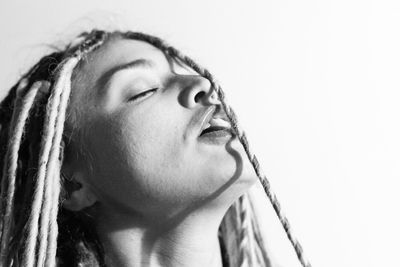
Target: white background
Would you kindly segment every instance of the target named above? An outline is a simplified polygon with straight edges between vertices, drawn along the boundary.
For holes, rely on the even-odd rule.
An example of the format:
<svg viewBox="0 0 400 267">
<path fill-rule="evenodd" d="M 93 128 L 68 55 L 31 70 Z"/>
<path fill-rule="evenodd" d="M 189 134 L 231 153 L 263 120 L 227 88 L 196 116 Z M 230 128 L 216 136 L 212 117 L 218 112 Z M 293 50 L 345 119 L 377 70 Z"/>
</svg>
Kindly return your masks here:
<svg viewBox="0 0 400 267">
<path fill-rule="evenodd" d="M 399 90 L 400 80 L 400 1 L 376 0 L 356 0 L 204 1 L 135 1 L 4 1 L 0 2 L 0 99 L 24 71 L 47 50 L 46 45 L 66 40 L 83 30 L 96 26 L 137 30 L 160 36 L 196 59 L 215 74 L 225 89 L 230 103 L 238 114 L 242 124 L 249 134 L 250 143 L 261 159 L 262 165 L 308 257 L 314 266 L 345 267 L 400 266 L 398 253 L 400 234 L 399 196 L 400 162 Z M 269 244 L 277 260 L 284 266 L 294 266 L 293 253 L 266 201 L 263 206 L 267 207 L 264 218 L 270 238 Z"/>
</svg>

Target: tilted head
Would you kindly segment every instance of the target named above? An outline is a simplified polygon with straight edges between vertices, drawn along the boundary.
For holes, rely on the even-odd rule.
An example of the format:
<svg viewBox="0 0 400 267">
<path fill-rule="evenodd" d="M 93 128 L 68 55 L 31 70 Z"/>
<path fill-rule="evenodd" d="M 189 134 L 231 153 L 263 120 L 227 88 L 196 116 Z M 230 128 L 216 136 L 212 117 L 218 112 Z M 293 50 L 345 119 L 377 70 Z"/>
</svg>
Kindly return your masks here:
<svg viewBox="0 0 400 267">
<path fill-rule="evenodd" d="M 158 38 L 140 33 L 95 31 L 84 34 L 64 50 L 45 57 L 24 76 L 2 103 L 0 108 L 2 180 L 2 227 L 1 258 L 3 265 L 28 266 L 47 264 L 52 267 L 57 259 L 59 265 L 72 266 L 87 260 L 103 265 L 102 248 L 95 229 L 97 215 L 107 216 L 111 212 L 125 215 L 128 228 L 130 223 L 129 218 L 143 224 L 159 224 L 165 227 L 171 227 L 194 211 L 206 210 L 210 212 L 225 210 L 254 183 L 256 177 L 235 134 L 237 125 L 229 125 L 233 115 L 224 101 L 223 93 L 211 74 L 192 60 Z M 261 247 L 255 255 L 245 249 L 239 239 L 248 238 L 260 247 L 261 240 L 254 240 L 254 231 L 247 231 L 237 238 L 238 259 L 228 259 L 235 264 L 258 259 L 268 261 Z M 250 208 L 244 199 L 231 209 L 235 218 L 225 226 L 241 230 L 254 227 L 255 223 L 247 218 Z M 234 245 L 226 244 L 228 250 Z"/>
</svg>

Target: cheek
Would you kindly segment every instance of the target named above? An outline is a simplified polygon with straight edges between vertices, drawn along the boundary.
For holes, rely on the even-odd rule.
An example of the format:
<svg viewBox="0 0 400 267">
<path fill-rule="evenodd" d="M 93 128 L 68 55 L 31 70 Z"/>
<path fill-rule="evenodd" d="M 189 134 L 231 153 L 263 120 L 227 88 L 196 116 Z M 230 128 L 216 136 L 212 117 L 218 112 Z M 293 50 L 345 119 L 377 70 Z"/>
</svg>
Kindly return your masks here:
<svg viewBox="0 0 400 267">
<path fill-rule="evenodd" d="M 187 197 L 182 194 L 190 185 L 186 174 L 188 166 L 185 162 L 187 158 L 188 148 L 182 137 L 186 127 L 186 122 L 185 114 L 172 109 L 162 109 L 153 108 L 142 112 L 119 114 L 104 121 L 95 123 L 91 130 L 93 134 L 89 141 L 91 151 L 93 155 L 94 174 L 91 182 L 102 197 L 108 202 L 113 201 L 120 205 L 124 205 L 145 212 L 157 209 L 170 207 Z"/>
<path fill-rule="evenodd" d="M 187 124 L 192 114 L 178 107 L 157 105 L 141 111 L 121 113 L 94 123 L 91 132 L 91 137 L 88 141 L 93 159 L 93 166 L 94 172 L 91 179 L 91 183 L 104 203 L 112 204 L 144 213 L 173 213 L 202 200 L 212 200 L 217 197 L 224 201 L 230 201 L 242 193 L 249 184 L 247 178 L 254 176 L 242 148 L 237 140 L 230 142 L 224 146 L 211 147 L 197 144 L 196 137 L 184 138 L 187 128 Z"/>
</svg>

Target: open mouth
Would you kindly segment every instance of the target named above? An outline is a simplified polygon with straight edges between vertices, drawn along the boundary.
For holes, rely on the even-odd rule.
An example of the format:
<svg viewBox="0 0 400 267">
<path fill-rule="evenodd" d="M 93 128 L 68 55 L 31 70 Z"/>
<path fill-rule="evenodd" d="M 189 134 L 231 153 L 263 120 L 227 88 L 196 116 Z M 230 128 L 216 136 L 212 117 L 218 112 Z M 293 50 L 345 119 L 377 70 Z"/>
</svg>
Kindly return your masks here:
<svg viewBox="0 0 400 267">
<path fill-rule="evenodd" d="M 225 131 L 229 129 L 222 127 L 218 127 L 218 126 L 216 127 L 209 127 L 203 130 L 200 135 L 201 136 L 212 132 L 221 131 L 225 130 Z"/>
<path fill-rule="evenodd" d="M 208 123 L 207 122 L 200 134 L 200 138 L 202 136 L 214 137 L 230 135 L 234 135 L 233 134 L 230 123 L 226 120 L 222 118 L 216 118 L 212 117 Z"/>
</svg>

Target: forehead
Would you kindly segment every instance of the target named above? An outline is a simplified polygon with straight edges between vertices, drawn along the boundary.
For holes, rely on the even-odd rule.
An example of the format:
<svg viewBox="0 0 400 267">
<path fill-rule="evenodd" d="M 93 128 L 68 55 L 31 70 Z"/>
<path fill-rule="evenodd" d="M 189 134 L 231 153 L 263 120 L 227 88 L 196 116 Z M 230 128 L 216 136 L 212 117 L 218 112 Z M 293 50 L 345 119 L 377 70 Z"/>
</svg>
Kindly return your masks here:
<svg viewBox="0 0 400 267">
<path fill-rule="evenodd" d="M 167 61 L 162 51 L 155 47 L 143 41 L 124 39 L 114 39 L 109 41 L 99 49 L 93 53 L 89 55 L 85 61 L 81 70 L 85 75 L 88 83 L 94 85 L 98 79 L 104 75 L 108 71 L 116 67 L 133 61 L 139 59 L 147 59 L 162 64 L 166 64 Z"/>
<path fill-rule="evenodd" d="M 98 49 L 84 57 L 75 71 L 72 83 L 72 92 L 68 109 L 69 109 L 70 119 L 73 121 L 92 110 L 95 100 L 95 96 L 101 86 L 102 77 L 110 70 L 121 65 L 140 59 L 145 59 L 150 60 L 161 66 L 168 66 L 168 61 L 162 51 L 146 42 L 137 40 L 114 38 L 109 40 Z"/>
<path fill-rule="evenodd" d="M 139 59 L 147 59 L 157 63 L 159 65 L 163 65 L 167 66 L 169 64 L 163 52 L 157 48 L 146 42 L 137 40 L 117 38 L 114 37 L 108 41 L 98 49 L 86 56 L 81 62 L 79 66 L 76 70 L 75 76 L 73 80 L 73 92 L 71 96 L 71 105 L 75 106 L 86 105 L 93 97 L 101 84 L 101 78 L 110 70 L 116 67 L 133 61 Z"/>
</svg>

